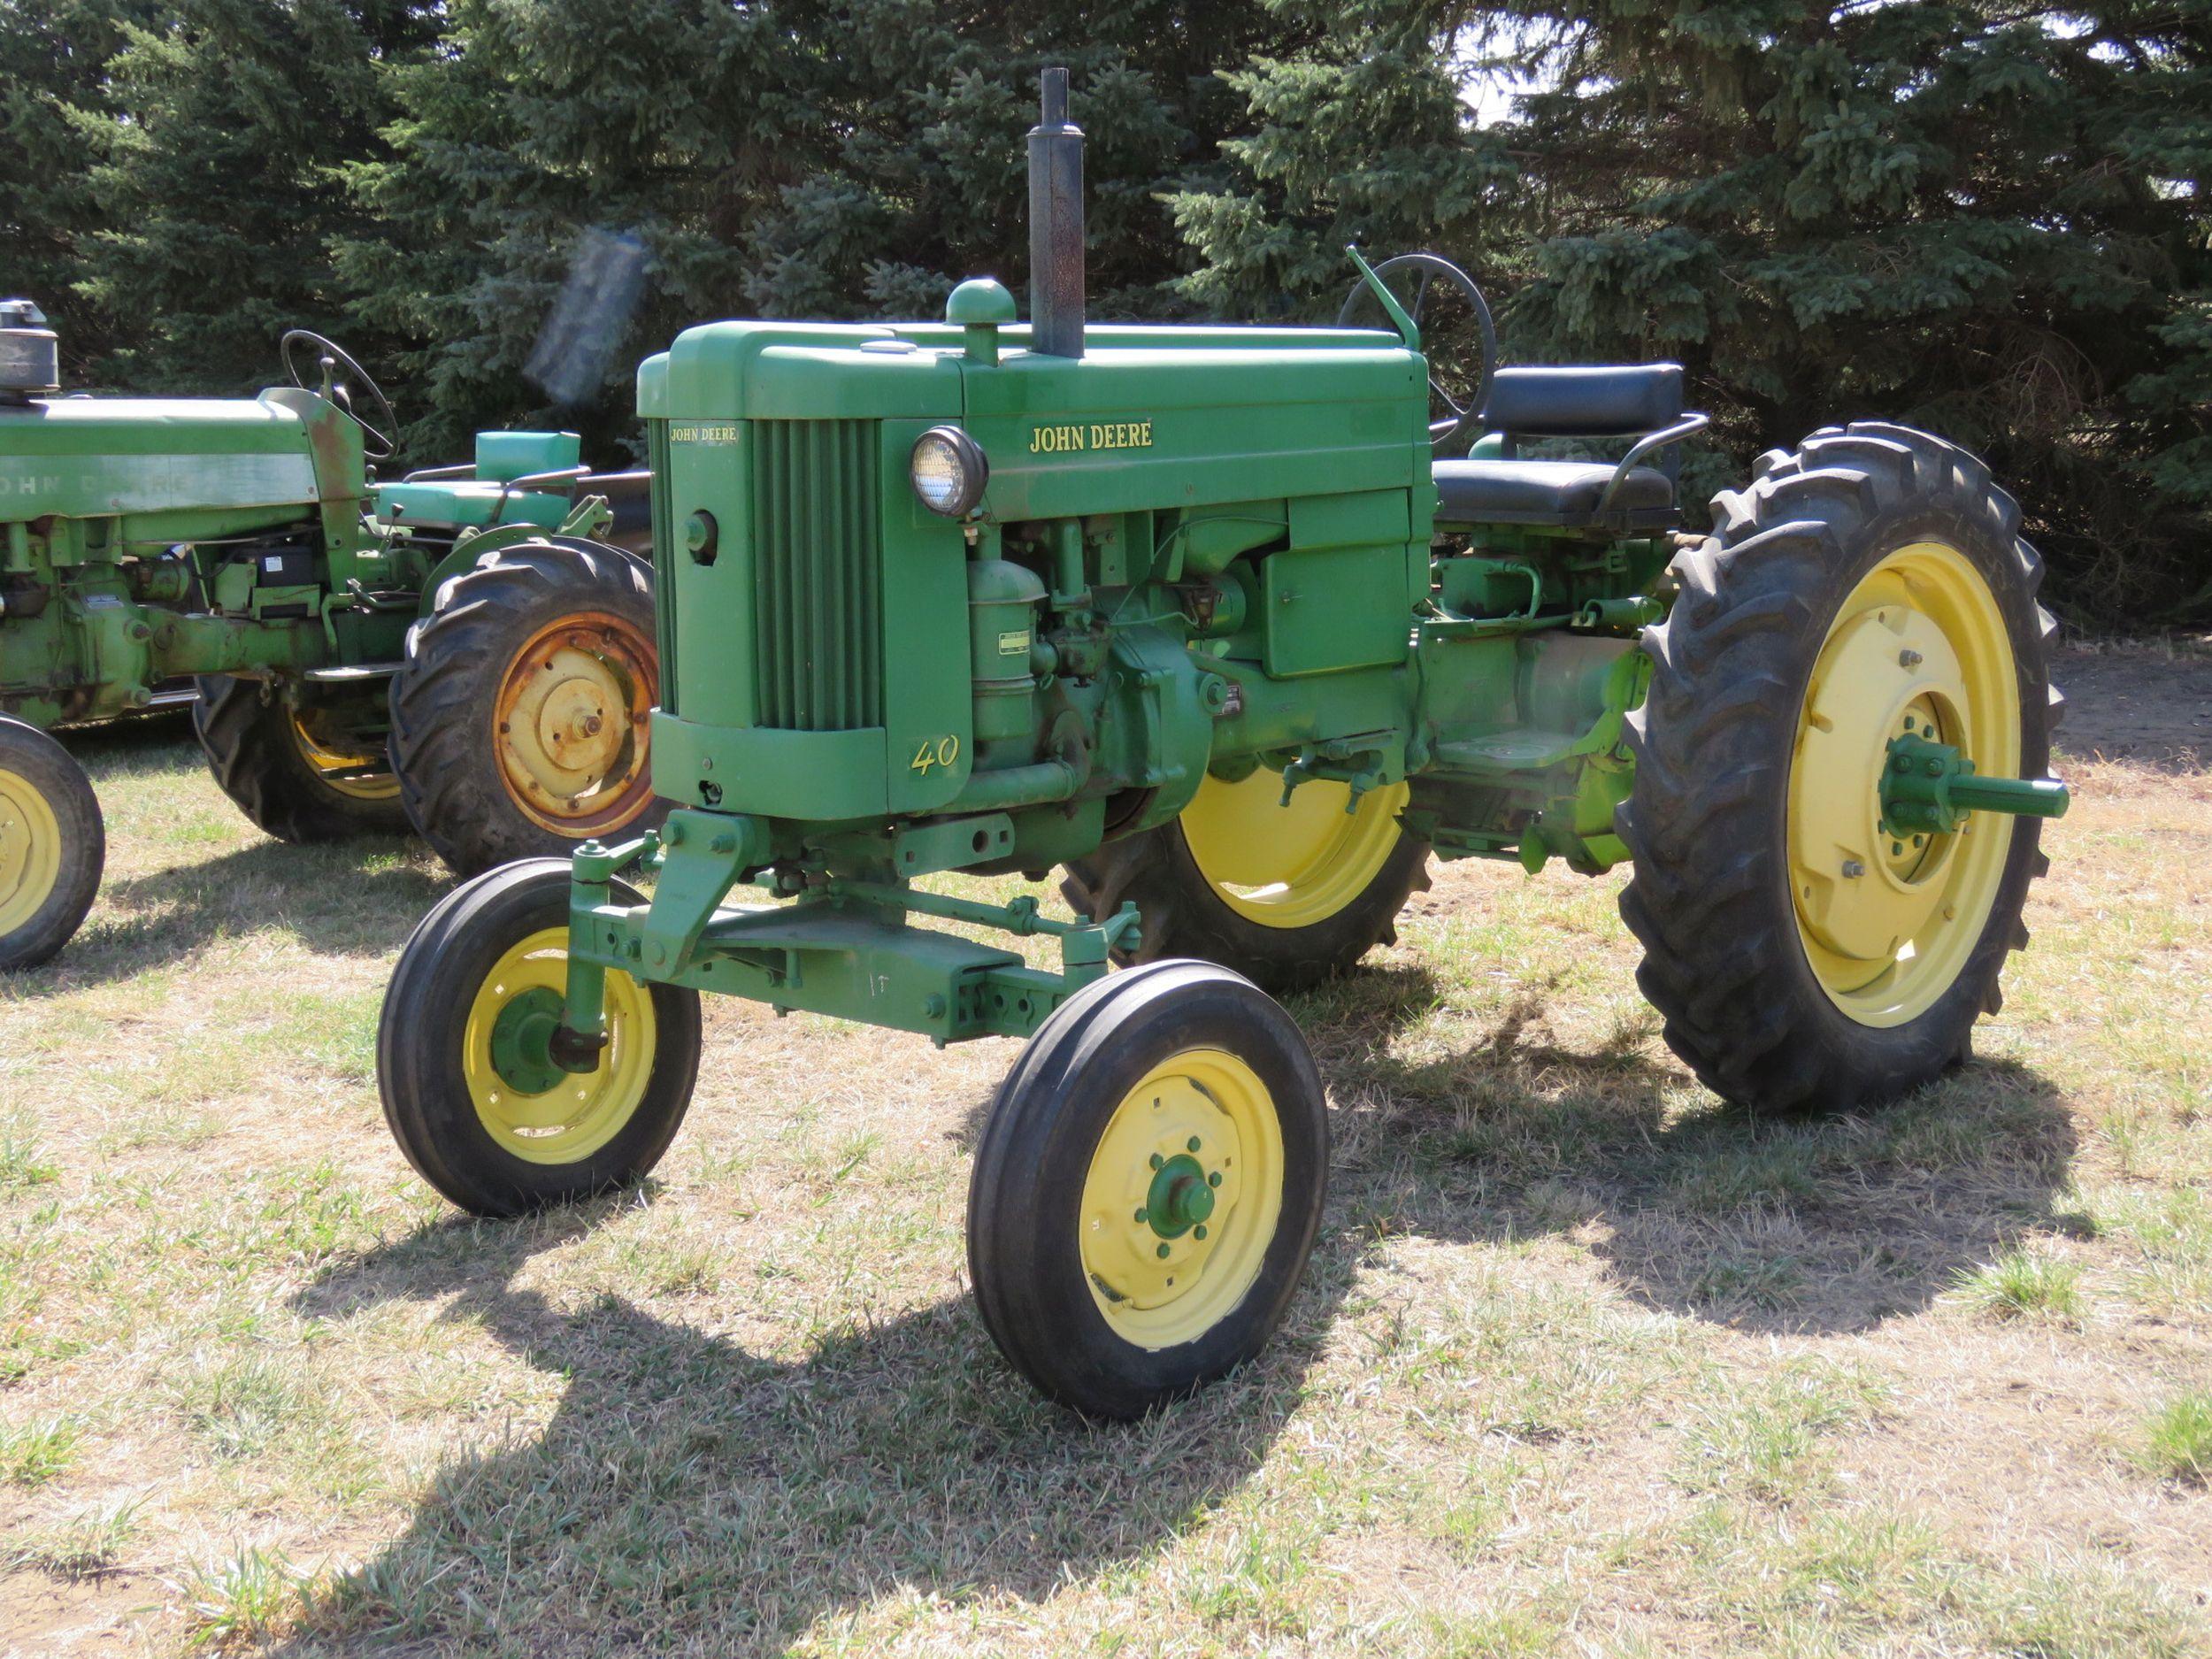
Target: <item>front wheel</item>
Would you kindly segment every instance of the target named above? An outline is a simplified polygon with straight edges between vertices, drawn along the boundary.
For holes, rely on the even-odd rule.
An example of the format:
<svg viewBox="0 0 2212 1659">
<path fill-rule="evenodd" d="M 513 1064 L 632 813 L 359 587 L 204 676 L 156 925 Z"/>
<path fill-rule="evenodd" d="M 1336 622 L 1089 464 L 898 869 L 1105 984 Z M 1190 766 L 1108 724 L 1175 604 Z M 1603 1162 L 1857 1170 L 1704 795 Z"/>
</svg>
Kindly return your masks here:
<svg viewBox="0 0 2212 1659">
<path fill-rule="evenodd" d="M 0 714 L 0 971 L 30 968 L 49 960 L 74 935 L 95 899 L 104 867 L 104 837 L 101 811 L 90 783 L 74 759 L 51 737 L 19 718 Z"/>
<path fill-rule="evenodd" d="M 1676 1053 L 1723 1096 L 1755 1109 L 1836 1110 L 1886 1100 L 1922 1085 L 1965 1056 L 1977 1016 L 1997 1009 L 2007 954 L 2028 942 L 2020 916 L 2031 881 L 2046 868 L 2032 806 L 2016 804 L 1928 820 L 1898 803 L 1896 772 L 1964 765 L 1980 780 L 2041 780 L 2061 701 L 2049 684 L 2047 647 L 2055 626 L 2034 600 L 2042 565 L 2018 532 L 2019 510 L 1972 455 L 1929 434 L 1886 424 L 1859 423 L 1816 434 L 1794 454 L 1770 454 L 1751 488 L 1715 498 L 1715 534 L 1676 559 L 1680 591 L 1667 619 L 1644 635 L 1655 667 L 1647 703 L 1627 721 L 1636 780 L 1616 824 L 1634 860 L 1621 911 L 1646 949 L 1638 977 Z M 2000 803 L 2036 794 L 2016 781 L 1989 791 Z"/>
<path fill-rule="evenodd" d="M 977 1151 L 968 1210 L 969 1266 L 984 1324 L 1005 1356 L 1045 1394 L 1096 1418 L 1129 1419 L 1217 1378 L 1259 1353 L 1284 1317 L 1313 1248 L 1325 1194 L 1329 1139 L 1323 1087 L 1302 1037 L 1283 1010 L 1246 979 L 1209 963 L 1169 960 L 1106 978 L 1071 998 L 1033 1037 L 996 1095 Z"/>
<path fill-rule="evenodd" d="M 424 918 L 403 949 L 385 999 L 376 1044 L 379 1083 L 388 1124 L 410 1163 L 441 1194 L 476 1216 L 509 1217 L 589 1196 L 641 1179 L 657 1164 L 677 1133 L 695 1087 L 702 1042 L 698 993 L 607 972 L 605 1002 L 609 1041 L 594 1071 L 574 1074 L 546 1063 L 543 1034 L 562 1018 L 566 974 L 571 866 L 562 860 L 532 860 L 507 866 L 458 887 Z M 621 903 L 642 903 L 636 891 L 617 882 L 612 891 Z"/>
</svg>

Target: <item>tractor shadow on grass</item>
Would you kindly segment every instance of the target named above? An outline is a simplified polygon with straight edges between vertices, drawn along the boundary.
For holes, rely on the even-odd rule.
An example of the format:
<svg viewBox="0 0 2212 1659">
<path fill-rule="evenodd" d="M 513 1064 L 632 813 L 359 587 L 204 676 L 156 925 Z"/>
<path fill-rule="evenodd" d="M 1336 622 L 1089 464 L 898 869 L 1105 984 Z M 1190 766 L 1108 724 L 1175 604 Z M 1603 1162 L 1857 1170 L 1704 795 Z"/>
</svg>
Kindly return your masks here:
<svg viewBox="0 0 2212 1659">
<path fill-rule="evenodd" d="M 1472 1045 L 1461 1035 L 1444 1053 L 1399 1055 L 1385 1040 L 1436 1004 L 1434 987 L 1422 971 L 1381 970 L 1315 995 L 1301 1009 L 1336 1107 L 1335 1210 L 1342 1235 L 1368 1238 L 1406 1233 L 1451 1241 L 1517 1241 L 1555 1233 L 1583 1241 L 1626 1294 L 1652 1308 L 1758 1333 L 1849 1333 L 1924 1310 L 1971 1271 L 2037 1233 L 2076 1232 L 2081 1221 L 2057 1210 L 2077 1140 L 2059 1092 L 2036 1071 L 2008 1061 L 1977 1061 L 1888 1108 L 1835 1118 L 1760 1118 L 1714 1101 L 1667 1054 L 1651 1025 L 1629 1025 L 1597 1048 L 1568 1048 L 1553 1039 L 1543 1013 L 1554 987 L 1526 984 Z"/>
<path fill-rule="evenodd" d="M 419 845 L 401 837 L 377 834 L 335 843 L 296 845 L 269 841 L 157 872 L 106 880 L 87 925 L 51 963 L 12 979 L 10 988 L 35 997 L 130 978 L 174 962 L 219 938 L 279 926 L 319 954 L 386 957 L 393 954 L 452 880 L 421 856 Z"/>
<path fill-rule="evenodd" d="M 1289 1338 L 1236 1377 L 1138 1425 L 1091 1426 L 1035 1397 L 996 1354 L 964 1295 L 832 1333 L 796 1360 L 750 1352 L 741 1341 L 659 1317 L 612 1293 L 571 1310 L 523 1282 L 534 1257 L 575 1241 L 639 1200 L 635 1194 L 515 1224 L 443 1221 L 333 1270 L 296 1298 L 298 1311 L 340 1319 L 403 1301 L 438 1305 L 437 1325 L 490 1338 L 564 1386 L 544 1429 L 445 1462 L 406 1530 L 321 1597 L 288 1652 L 613 1651 L 773 1652 L 817 1623 L 896 1596 L 1047 1598 L 1067 1581 L 1145 1555 L 1254 1473 L 1294 1406 L 1327 1319 L 1301 1308 Z"/>
<path fill-rule="evenodd" d="M 10 994 L 34 998 L 129 978 L 171 964 L 219 938 L 279 926 L 319 953 L 376 956 L 392 955 L 450 881 L 414 840 L 378 833 L 333 843 L 294 845 L 266 839 L 196 858 L 189 840 L 174 841 L 166 850 L 172 867 L 139 875 L 107 874 L 86 925 L 52 962 L 8 979 Z M 174 709 L 58 733 L 99 787 L 205 772 L 188 710 Z M 251 830 L 226 802 L 237 824 Z"/>
</svg>

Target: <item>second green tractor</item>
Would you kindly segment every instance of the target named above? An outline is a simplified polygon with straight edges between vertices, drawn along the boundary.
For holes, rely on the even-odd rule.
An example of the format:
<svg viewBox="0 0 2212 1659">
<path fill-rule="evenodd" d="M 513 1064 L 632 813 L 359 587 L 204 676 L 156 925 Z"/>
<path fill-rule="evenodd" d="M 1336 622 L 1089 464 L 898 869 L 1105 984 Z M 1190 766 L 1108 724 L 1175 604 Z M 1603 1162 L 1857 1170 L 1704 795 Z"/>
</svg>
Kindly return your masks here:
<svg viewBox="0 0 2212 1659">
<path fill-rule="evenodd" d="M 286 334 L 280 351 L 290 380 L 250 399 L 63 396 L 54 335 L 28 301 L 0 303 L 0 969 L 35 966 L 63 948 L 91 906 L 104 861 L 99 807 L 82 770 L 43 729 L 187 700 L 216 782 L 257 826 L 285 841 L 326 841 L 360 830 L 414 828 L 464 873 L 653 822 L 646 716 L 658 695 L 644 473 L 588 473 L 573 433 L 484 432 L 473 463 L 379 481 L 369 468 L 390 454 L 396 423 L 383 393 L 339 346 L 303 330 Z"/>
</svg>

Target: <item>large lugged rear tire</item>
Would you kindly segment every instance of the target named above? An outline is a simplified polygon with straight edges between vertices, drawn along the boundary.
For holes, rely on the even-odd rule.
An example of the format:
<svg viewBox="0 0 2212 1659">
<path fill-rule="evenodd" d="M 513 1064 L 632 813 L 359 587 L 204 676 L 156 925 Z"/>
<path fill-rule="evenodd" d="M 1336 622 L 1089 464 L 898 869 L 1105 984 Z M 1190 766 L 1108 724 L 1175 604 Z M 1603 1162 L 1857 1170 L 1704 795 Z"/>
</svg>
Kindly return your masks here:
<svg viewBox="0 0 2212 1659">
<path fill-rule="evenodd" d="M 350 727 L 382 722 L 352 718 L 342 697 L 316 697 L 299 686 L 220 674 L 198 678 L 193 724 L 217 784 L 258 828 L 288 843 L 331 841 L 365 833 L 404 833 L 409 826 L 382 744 L 348 736 Z"/>
<path fill-rule="evenodd" d="M 566 972 L 571 866 L 565 861 L 534 860 L 508 865 L 458 887 L 426 915 L 403 948 L 387 993 L 378 1032 L 376 1068 L 388 1125 L 413 1168 L 448 1200 L 479 1217 L 509 1217 L 591 1195 L 641 1179 L 660 1159 L 680 1127 L 695 1087 L 703 1040 L 698 993 L 609 972 L 606 996 L 609 1041 L 594 1071 L 517 1077 L 506 1027 L 532 1016 L 558 1018 Z M 611 890 L 618 902 L 637 905 L 642 897 L 618 881 Z"/>
<path fill-rule="evenodd" d="M 544 537 L 499 550 L 441 586 L 431 613 L 411 630 L 408 659 L 391 686 L 392 748 L 408 818 L 451 868 L 465 875 L 523 857 L 563 856 L 584 839 L 611 840 L 656 823 L 668 810 L 651 792 L 647 721 L 658 695 L 651 565 L 617 549 L 569 537 Z"/>
<path fill-rule="evenodd" d="M 91 785 L 74 759 L 51 737 L 19 718 L 0 714 L 0 971 L 27 969 L 50 960 L 79 929 L 96 895 L 105 857 L 103 817 Z"/>
<path fill-rule="evenodd" d="M 1108 977 L 1082 990 L 1040 1028 L 1000 1088 L 977 1148 L 967 1216 L 970 1272 L 985 1325 L 1005 1356 L 1047 1395 L 1094 1417 L 1129 1419 L 1217 1378 L 1259 1353 L 1284 1317 L 1313 1248 L 1325 1197 L 1329 1136 L 1323 1087 L 1301 1033 L 1284 1010 L 1247 980 L 1212 964 L 1173 960 Z"/>
<path fill-rule="evenodd" d="M 1279 805 L 1280 774 L 1262 768 L 1233 785 L 1210 776 L 1176 821 L 1116 841 L 1067 864 L 1061 891 L 1077 912 L 1102 918 L 1133 901 L 1143 918 L 1140 941 L 1116 959 L 1126 965 L 1174 957 L 1194 957 L 1226 965 L 1272 993 L 1303 988 L 1348 971 L 1377 944 L 1395 942 L 1395 918 L 1412 891 L 1428 887 L 1427 847 L 1397 824 L 1406 795 L 1402 786 L 1370 791 L 1348 815 L 1348 787 L 1324 780 L 1302 784 L 1286 810 Z"/>
<path fill-rule="evenodd" d="M 1839 1110 L 1896 1097 L 1966 1058 L 1975 1018 L 1997 1009 L 2006 955 L 2028 942 L 2020 916 L 2031 881 L 2046 869 L 2036 818 L 1975 814 L 1958 834 L 1895 838 L 1881 827 L 1878 785 L 1893 738 L 1916 731 L 1960 748 L 1985 776 L 2042 777 L 2062 700 L 2049 686 L 2047 651 L 2056 626 L 2035 601 L 2042 564 L 2018 533 L 2019 510 L 1974 456 L 1926 433 L 1865 421 L 1814 434 L 1796 454 L 1769 453 L 1750 488 L 1715 497 L 1715 533 L 1674 561 L 1680 588 L 1668 618 L 1643 636 L 1655 669 L 1646 704 L 1627 721 L 1637 774 L 1616 824 L 1634 860 L 1621 912 L 1646 951 L 1637 977 L 1677 1055 L 1722 1096 L 1759 1110 Z"/>
</svg>

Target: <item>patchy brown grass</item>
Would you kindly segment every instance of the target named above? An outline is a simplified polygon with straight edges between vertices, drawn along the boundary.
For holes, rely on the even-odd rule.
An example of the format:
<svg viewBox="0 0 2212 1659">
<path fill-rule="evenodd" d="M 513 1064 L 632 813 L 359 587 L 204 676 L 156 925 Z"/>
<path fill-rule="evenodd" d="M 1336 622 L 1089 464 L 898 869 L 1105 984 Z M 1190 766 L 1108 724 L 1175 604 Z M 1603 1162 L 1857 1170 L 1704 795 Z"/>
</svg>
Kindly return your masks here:
<svg viewBox="0 0 2212 1659">
<path fill-rule="evenodd" d="M 2212 1647 L 2212 1494 L 2189 1460 L 2212 1361 L 2212 661 L 2187 652 L 2105 652 L 2075 662 L 2074 814 L 2048 833 L 2055 864 L 1977 1065 L 1890 1111 L 1826 1123 L 1749 1123 L 1700 1090 L 1656 1041 L 1607 884 L 1454 865 L 1365 973 L 1298 1004 L 1333 1091 L 1339 1154 L 1325 1235 L 1290 1327 L 1263 1363 L 1141 1426 L 1090 1431 L 1035 1401 L 996 1359 L 964 1294 L 965 1147 L 1012 1044 L 954 1049 L 716 1003 L 695 1115 L 649 1191 L 521 1225 L 470 1225 L 411 1178 L 380 1125 L 370 1050 L 392 954 L 443 881 L 425 853 L 396 841 L 304 850 L 264 841 L 222 802 L 173 725 L 77 735 L 111 819 L 111 877 L 90 929 L 57 966 L 0 991 L 0 1653 L 135 1652 L 221 1646 L 300 1653 L 1164 1653 L 2181 1655 Z"/>
</svg>

